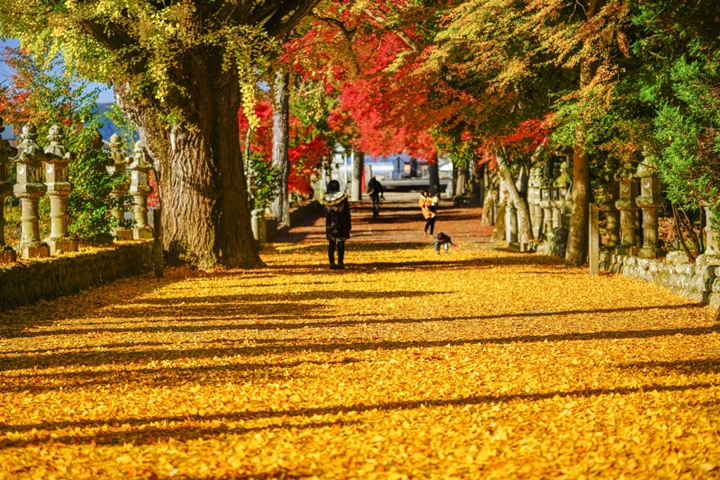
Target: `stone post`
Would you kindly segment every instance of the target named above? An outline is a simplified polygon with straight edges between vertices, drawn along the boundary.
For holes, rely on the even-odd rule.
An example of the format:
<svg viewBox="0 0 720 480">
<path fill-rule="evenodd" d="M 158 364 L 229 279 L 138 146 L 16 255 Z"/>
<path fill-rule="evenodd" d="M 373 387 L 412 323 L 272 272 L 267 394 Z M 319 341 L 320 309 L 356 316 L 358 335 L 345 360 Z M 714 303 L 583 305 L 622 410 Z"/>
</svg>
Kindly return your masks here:
<svg viewBox="0 0 720 480">
<path fill-rule="evenodd" d="M 110 138 L 109 146 L 112 163 L 105 168 L 116 183 L 110 194 L 110 198 L 112 202 L 112 214 L 117 223 L 113 230 L 113 235 L 119 240 L 133 240 L 133 231 L 122 226 L 125 219 L 124 198 L 128 193 L 130 186 L 127 180 L 126 170 L 127 164 L 125 153 L 126 144 L 118 134 L 113 134 Z"/>
<path fill-rule="evenodd" d="M 4 216 L 4 205 L 6 200 L 12 192 L 13 186 L 8 181 L 8 172 L 9 159 L 17 154 L 17 149 L 11 146 L 9 142 L 0 136 L 0 264 L 7 263 L 12 263 L 16 261 L 16 254 L 14 250 L 6 245 L 4 234 L 4 227 L 6 222 Z M 5 130 L 4 126 L 4 122 L 0 117 L 0 134 Z"/>
<path fill-rule="evenodd" d="M 614 251 L 619 242 L 619 212 L 616 206 L 616 202 L 619 196 L 619 184 L 614 181 L 610 181 L 601 185 L 599 198 L 600 202 L 599 206 L 599 210 L 605 213 L 606 223 L 605 227 L 607 240 L 604 248 L 610 250 Z"/>
<path fill-rule="evenodd" d="M 15 160 L 17 170 L 17 182 L 14 188 L 14 195 L 22 200 L 22 232 L 21 241 L 16 247 L 23 258 L 41 258 L 50 256 L 49 245 L 40 241 L 39 222 L 39 198 L 46 193 L 47 187 L 42 182 L 42 163 L 46 158 L 44 151 L 36 142 L 38 136 L 36 127 L 28 122 L 22 129 L 22 141 L 18 146 L 19 153 Z"/>
<path fill-rule="evenodd" d="M 720 227 L 720 221 L 716 220 L 710 208 L 707 204 L 704 203 L 700 205 L 704 209 L 706 217 L 706 247 L 705 254 L 712 255 L 716 255 L 720 254 L 720 238 L 715 229 Z"/>
<path fill-rule="evenodd" d="M 540 188 L 541 198 L 539 205 L 543 213 L 543 224 L 542 228 L 543 236 L 548 240 L 552 239 L 554 235 L 553 231 L 552 222 L 551 195 L 551 184 L 547 181 L 545 181 Z"/>
<path fill-rule="evenodd" d="M 616 253 L 622 255 L 630 255 L 632 251 L 637 245 L 637 235 L 636 231 L 638 219 L 638 208 L 635 200 L 638 192 L 638 186 L 633 177 L 635 171 L 628 160 L 619 170 L 615 178 L 620 183 L 619 188 L 619 198 L 614 204 L 620 212 L 621 245 L 616 248 Z"/>
<path fill-rule="evenodd" d="M 568 172 L 568 161 L 563 161 L 560 166 L 560 173 L 554 181 L 553 186 L 557 191 L 557 198 L 555 201 L 558 210 L 559 220 L 558 218 L 559 227 L 569 228 L 572 209 L 571 193 L 572 185 L 572 179 Z"/>
<path fill-rule="evenodd" d="M 600 259 L 600 244 L 599 221 L 599 211 L 598 206 L 594 204 L 590 204 L 589 225 L 589 243 L 588 254 L 590 275 L 599 275 Z"/>
<path fill-rule="evenodd" d="M 642 210 L 643 245 L 638 252 L 638 257 L 654 259 L 663 254 L 658 245 L 658 215 L 664 204 L 665 198 L 660 195 L 660 183 L 657 170 L 651 161 L 649 155 L 645 155 L 644 161 L 639 164 L 635 177 L 639 178 L 640 182 L 640 195 L 636 199 L 636 203 Z"/>
<path fill-rule="evenodd" d="M 134 239 L 148 239 L 153 238 L 153 230 L 148 224 L 148 217 L 147 198 L 151 191 L 148 181 L 148 173 L 152 166 L 148 161 L 147 163 L 143 143 L 138 141 L 135 145 L 131 164 L 126 168 L 131 172 L 131 176 L 129 194 L 133 196 L 134 200 L 134 214 L 135 226 L 132 231 Z"/>
<path fill-rule="evenodd" d="M 262 209 L 256 209 L 251 211 L 251 228 L 253 235 L 254 239 L 261 245 L 265 244 L 267 240 L 266 225 L 265 211 Z"/>
<path fill-rule="evenodd" d="M 538 166 L 531 170 L 529 179 L 528 202 L 530 210 L 532 229 L 533 235 L 535 239 L 539 239 L 542 231 L 543 210 L 540 204 L 542 198 L 541 194 L 542 178 L 542 167 Z"/>
<path fill-rule="evenodd" d="M 51 230 L 50 237 L 44 240 L 49 246 L 52 255 L 68 252 L 78 252 L 78 241 L 68 237 L 68 218 L 67 209 L 68 197 L 73 188 L 73 184 L 69 182 L 68 165 L 72 158 L 71 154 L 61 142 L 64 136 L 61 126 L 53 125 L 50 129 L 48 136 L 50 143 L 45 149 L 46 159 L 45 171 L 46 177 L 47 194 L 50 198 L 51 206 Z"/>
</svg>

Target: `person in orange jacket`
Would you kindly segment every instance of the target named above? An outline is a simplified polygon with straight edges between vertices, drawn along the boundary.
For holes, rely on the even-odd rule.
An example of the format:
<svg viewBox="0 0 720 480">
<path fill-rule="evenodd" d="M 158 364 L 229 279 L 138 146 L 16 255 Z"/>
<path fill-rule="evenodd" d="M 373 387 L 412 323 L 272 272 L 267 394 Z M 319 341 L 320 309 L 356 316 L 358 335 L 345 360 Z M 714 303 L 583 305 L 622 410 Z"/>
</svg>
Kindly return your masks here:
<svg viewBox="0 0 720 480">
<path fill-rule="evenodd" d="M 418 202 L 418 204 L 426 221 L 424 229 L 424 236 L 427 236 L 429 231 L 430 236 L 434 236 L 434 229 L 437 212 L 437 206 L 439 202 L 439 194 L 436 194 L 431 198 L 428 189 L 424 189 Z"/>
</svg>

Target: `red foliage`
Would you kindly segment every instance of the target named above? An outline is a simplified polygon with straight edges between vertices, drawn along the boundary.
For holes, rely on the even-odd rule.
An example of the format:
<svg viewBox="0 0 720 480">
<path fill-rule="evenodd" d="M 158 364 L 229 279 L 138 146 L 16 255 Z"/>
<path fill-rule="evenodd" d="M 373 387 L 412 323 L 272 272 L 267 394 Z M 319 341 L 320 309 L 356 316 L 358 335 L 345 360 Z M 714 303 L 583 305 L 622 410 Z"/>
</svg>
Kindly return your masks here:
<svg viewBox="0 0 720 480">
<path fill-rule="evenodd" d="M 322 161 L 323 156 L 327 154 L 329 150 L 327 138 L 320 133 L 315 132 L 312 125 L 304 125 L 295 117 L 291 115 L 290 120 L 290 147 L 288 153 L 291 167 L 288 187 L 291 192 L 295 192 L 301 195 L 308 195 L 311 191 L 311 177 L 318 169 Z M 250 151 L 262 154 L 265 161 L 272 162 L 272 106 L 269 100 L 255 103 L 255 115 L 260 119 L 260 126 L 254 131 L 250 132 Z M 242 109 L 238 113 L 238 120 L 241 142 L 244 152 L 249 125 L 247 117 Z"/>
</svg>

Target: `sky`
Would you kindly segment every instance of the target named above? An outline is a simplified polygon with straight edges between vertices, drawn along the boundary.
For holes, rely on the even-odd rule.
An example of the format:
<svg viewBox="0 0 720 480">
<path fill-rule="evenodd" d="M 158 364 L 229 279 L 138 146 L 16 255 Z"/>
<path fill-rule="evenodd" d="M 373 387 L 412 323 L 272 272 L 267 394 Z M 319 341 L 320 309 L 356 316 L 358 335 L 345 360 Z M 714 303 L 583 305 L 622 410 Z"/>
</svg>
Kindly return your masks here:
<svg viewBox="0 0 720 480">
<path fill-rule="evenodd" d="M 99 87 L 101 90 L 97 103 L 115 103 L 113 88 L 104 84 L 94 83 L 90 83 L 88 87 L 89 89 L 93 89 Z M 8 83 L 14 72 L 0 57 L 0 83 Z M 0 47 L 8 46 L 12 47 L 16 47 L 20 44 L 17 40 L 11 39 L 10 40 L 0 41 Z"/>
</svg>

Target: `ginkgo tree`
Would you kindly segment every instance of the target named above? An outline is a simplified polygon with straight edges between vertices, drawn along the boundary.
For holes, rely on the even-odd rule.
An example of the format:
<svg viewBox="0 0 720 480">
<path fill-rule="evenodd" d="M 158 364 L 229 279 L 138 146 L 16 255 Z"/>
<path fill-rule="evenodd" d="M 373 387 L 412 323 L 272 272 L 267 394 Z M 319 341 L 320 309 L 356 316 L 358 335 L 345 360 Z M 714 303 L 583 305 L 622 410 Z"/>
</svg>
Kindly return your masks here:
<svg viewBox="0 0 720 480">
<path fill-rule="evenodd" d="M 260 264 L 250 229 L 246 184 L 239 144 L 237 113 L 242 103 L 251 104 L 258 69 L 277 45 L 275 38 L 293 28 L 316 4 L 317 0 L 214 1 L 184 0 L 165 2 L 150 0 L 132 0 L 121 2 L 106 0 L 74 1 L 6 0 L 0 10 L 0 34 L 20 40 L 23 48 L 39 56 L 62 55 L 84 77 L 114 85 L 117 102 L 137 126 L 142 141 L 152 158 L 160 180 L 159 187 L 163 211 L 164 241 L 170 260 L 188 262 L 202 268 L 210 268 L 220 265 L 230 267 L 252 267 Z"/>
</svg>

